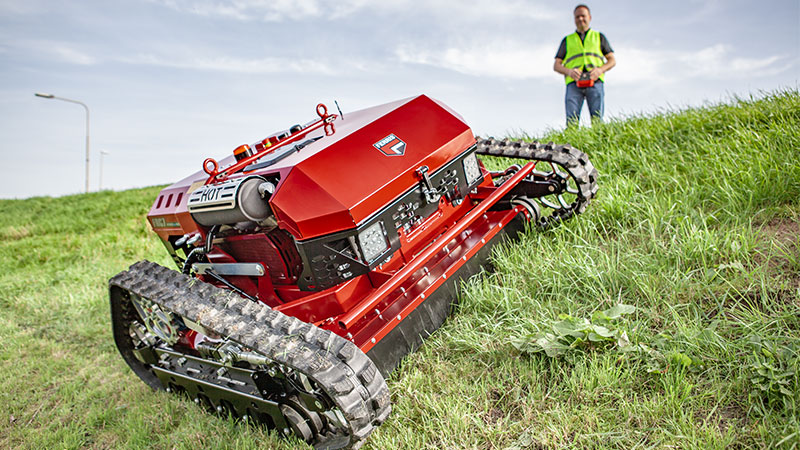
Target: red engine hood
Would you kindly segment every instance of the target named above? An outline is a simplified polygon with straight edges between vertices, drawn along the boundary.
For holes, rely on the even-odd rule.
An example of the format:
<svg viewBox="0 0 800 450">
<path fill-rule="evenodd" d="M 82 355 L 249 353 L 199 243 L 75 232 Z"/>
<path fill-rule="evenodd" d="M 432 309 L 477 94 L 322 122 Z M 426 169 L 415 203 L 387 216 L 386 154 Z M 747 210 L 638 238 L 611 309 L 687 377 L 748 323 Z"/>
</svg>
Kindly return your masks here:
<svg viewBox="0 0 800 450">
<path fill-rule="evenodd" d="M 476 142 L 470 129 L 458 115 L 442 104 L 426 96 L 422 95 L 346 114 L 335 121 L 336 134 L 321 139 L 271 167 L 270 171 L 279 171 L 285 174 L 270 202 L 280 224 L 302 240 L 352 228 L 420 182 L 415 172 L 420 166 L 427 166 L 432 173 Z M 380 150 L 375 145 L 393 134 L 398 140 Z"/>
</svg>

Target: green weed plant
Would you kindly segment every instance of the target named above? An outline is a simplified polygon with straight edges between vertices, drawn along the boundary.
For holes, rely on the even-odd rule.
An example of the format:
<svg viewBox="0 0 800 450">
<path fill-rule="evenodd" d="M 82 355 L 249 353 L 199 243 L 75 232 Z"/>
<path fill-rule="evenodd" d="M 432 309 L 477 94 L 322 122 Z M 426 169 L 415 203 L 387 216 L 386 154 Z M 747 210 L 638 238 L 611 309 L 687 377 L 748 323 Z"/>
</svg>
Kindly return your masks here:
<svg viewBox="0 0 800 450">
<path fill-rule="evenodd" d="M 604 311 L 595 313 L 590 320 L 583 318 L 575 318 L 565 314 L 559 314 L 559 320 L 548 327 L 551 331 L 538 333 L 520 338 L 512 341 L 512 345 L 521 352 L 532 354 L 543 352 L 549 357 L 556 357 L 572 349 L 591 350 L 607 348 L 614 345 L 619 349 L 625 349 L 631 345 L 625 330 L 619 327 L 623 315 L 633 313 L 636 308 L 630 305 L 619 304 Z"/>
</svg>

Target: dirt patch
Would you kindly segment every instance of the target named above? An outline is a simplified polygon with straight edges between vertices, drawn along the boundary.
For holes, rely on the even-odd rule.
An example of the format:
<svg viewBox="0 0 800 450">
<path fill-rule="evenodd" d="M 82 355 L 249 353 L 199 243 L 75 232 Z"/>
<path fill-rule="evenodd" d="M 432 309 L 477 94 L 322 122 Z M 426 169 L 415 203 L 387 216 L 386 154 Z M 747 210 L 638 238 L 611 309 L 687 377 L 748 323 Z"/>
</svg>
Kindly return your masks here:
<svg viewBox="0 0 800 450">
<path fill-rule="evenodd" d="M 506 415 L 501 408 L 501 403 L 504 397 L 502 392 L 496 389 L 493 389 L 488 393 L 487 398 L 491 406 L 483 415 L 484 422 L 489 425 L 494 425 Z"/>
<path fill-rule="evenodd" d="M 775 218 L 762 226 L 760 232 L 764 237 L 764 245 L 756 258 L 756 262 L 766 266 L 771 273 L 781 277 L 788 277 L 790 290 L 800 289 L 800 269 L 798 265 L 800 260 L 800 218 Z"/>
<path fill-rule="evenodd" d="M 796 248 L 800 240 L 800 220 L 795 218 L 774 218 L 762 227 L 762 232 L 773 239 L 781 243 L 793 244 Z"/>
<path fill-rule="evenodd" d="M 730 404 L 724 406 L 717 410 L 716 418 L 717 424 L 720 434 L 725 435 L 731 426 L 738 427 L 747 421 L 747 413 L 740 405 Z"/>
<path fill-rule="evenodd" d="M 487 425 L 495 425 L 499 421 L 505 416 L 504 412 L 498 408 L 493 407 L 486 413 L 485 413 L 483 418 Z"/>
<path fill-rule="evenodd" d="M 19 226 L 14 226 L 12 225 L 0 230 L 0 241 L 13 240 L 17 240 L 25 238 L 31 235 L 31 231 L 27 227 L 23 225 Z"/>
</svg>

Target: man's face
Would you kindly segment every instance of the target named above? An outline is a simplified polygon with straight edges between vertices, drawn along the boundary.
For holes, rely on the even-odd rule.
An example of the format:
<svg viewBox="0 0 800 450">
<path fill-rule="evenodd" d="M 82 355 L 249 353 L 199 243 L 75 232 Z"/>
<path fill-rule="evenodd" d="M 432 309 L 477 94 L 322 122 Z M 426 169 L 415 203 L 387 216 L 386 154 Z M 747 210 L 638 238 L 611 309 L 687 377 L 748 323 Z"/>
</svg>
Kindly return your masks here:
<svg viewBox="0 0 800 450">
<path fill-rule="evenodd" d="M 588 30 L 590 25 L 591 16 L 588 9 L 581 7 L 574 11 L 574 19 L 577 31 L 584 32 Z"/>
</svg>

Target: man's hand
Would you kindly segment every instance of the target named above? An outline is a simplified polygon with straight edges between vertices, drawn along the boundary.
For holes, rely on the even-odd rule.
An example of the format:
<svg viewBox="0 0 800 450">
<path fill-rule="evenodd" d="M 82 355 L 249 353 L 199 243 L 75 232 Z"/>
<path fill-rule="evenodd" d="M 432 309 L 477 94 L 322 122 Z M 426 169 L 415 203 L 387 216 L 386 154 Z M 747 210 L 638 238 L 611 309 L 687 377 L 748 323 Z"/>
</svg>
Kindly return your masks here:
<svg viewBox="0 0 800 450">
<path fill-rule="evenodd" d="M 553 68 L 556 72 L 569 77 L 576 81 L 580 78 L 582 72 L 578 69 L 570 69 L 563 65 L 563 61 L 559 58 L 555 58 L 554 66 Z"/>
<path fill-rule="evenodd" d="M 603 70 L 600 68 L 593 68 L 589 74 L 590 79 L 594 81 L 596 81 L 603 74 Z"/>
</svg>

